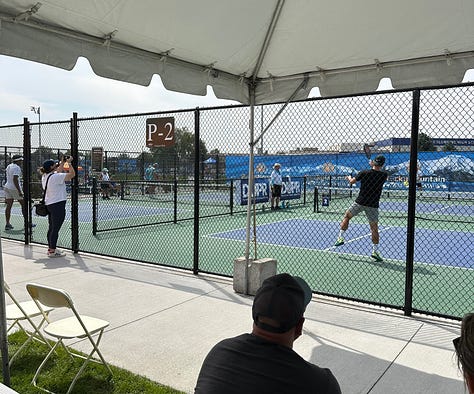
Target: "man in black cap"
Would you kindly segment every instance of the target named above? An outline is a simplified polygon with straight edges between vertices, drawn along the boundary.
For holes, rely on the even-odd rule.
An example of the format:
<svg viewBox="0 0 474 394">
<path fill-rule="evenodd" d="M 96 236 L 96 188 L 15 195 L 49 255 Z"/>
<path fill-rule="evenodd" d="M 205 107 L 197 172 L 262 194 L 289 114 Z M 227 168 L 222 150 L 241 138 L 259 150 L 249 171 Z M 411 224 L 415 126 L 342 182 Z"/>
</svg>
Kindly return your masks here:
<svg viewBox="0 0 474 394">
<path fill-rule="evenodd" d="M 266 279 L 255 295 L 252 312 L 254 322 L 252 333 L 226 339 L 214 346 L 206 357 L 201 368 L 195 389 L 195 394 L 258 394 L 266 393 L 309 394 L 341 394 L 339 384 L 329 369 L 321 368 L 305 360 L 292 349 L 294 341 L 302 334 L 304 319 L 303 315 L 312 295 L 311 289 L 303 279 L 284 273 Z"/>
<path fill-rule="evenodd" d="M 21 165 L 23 161 L 23 157 L 20 155 L 12 155 L 12 162 L 7 166 L 5 170 L 6 174 L 6 182 L 3 188 L 4 189 L 6 206 L 5 213 L 5 221 L 6 219 L 5 229 L 6 231 L 14 229 L 10 222 L 11 215 L 11 211 L 14 200 L 16 200 L 20 203 L 22 210 L 23 215 L 25 215 L 25 208 L 22 189 L 21 180 L 22 172 Z"/>
<path fill-rule="evenodd" d="M 382 192 L 383 186 L 389 175 L 382 169 L 385 163 L 385 157 L 379 154 L 375 159 L 370 161 L 371 170 L 365 170 L 358 173 L 355 177 L 347 176 L 348 181 L 352 185 L 359 181 L 361 182 L 359 194 L 352 206 L 346 211 L 340 226 L 340 232 L 334 246 L 338 247 L 345 243 L 344 234 L 348 228 L 350 220 L 355 216 L 364 211 L 369 222 L 373 247 L 371 257 L 377 261 L 384 261 L 378 249 L 379 243 L 378 216 L 379 218 L 379 203 Z"/>
</svg>

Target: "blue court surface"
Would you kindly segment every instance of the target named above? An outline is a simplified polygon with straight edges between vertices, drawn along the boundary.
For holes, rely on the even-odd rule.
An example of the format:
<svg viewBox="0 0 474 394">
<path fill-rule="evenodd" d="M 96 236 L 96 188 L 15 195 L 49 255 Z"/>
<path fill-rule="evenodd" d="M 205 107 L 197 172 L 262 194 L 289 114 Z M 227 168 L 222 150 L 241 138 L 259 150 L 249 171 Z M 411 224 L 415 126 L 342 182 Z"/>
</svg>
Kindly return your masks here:
<svg viewBox="0 0 474 394">
<path fill-rule="evenodd" d="M 467 217 L 472 218 L 474 215 L 474 204 L 464 204 L 447 201 L 443 203 L 429 202 L 417 202 L 416 207 L 416 214 L 426 214 L 447 215 L 454 216 Z M 408 212 L 408 203 L 405 201 L 380 201 L 380 209 L 382 216 L 384 212 Z"/>
<path fill-rule="evenodd" d="M 362 224 L 351 222 L 349 229 L 345 233 L 345 244 L 337 248 L 333 246 L 339 232 L 339 223 L 335 222 L 304 219 L 291 219 L 257 226 L 257 242 L 263 244 L 323 251 L 334 253 L 368 256 L 372 249 L 371 237 L 368 223 Z M 467 245 L 471 245 L 473 241 L 472 232 L 446 231 L 419 228 L 415 233 L 415 262 L 456 267 L 472 267 Z M 379 226 L 380 242 L 379 249 L 384 259 L 406 261 L 406 249 L 407 229 L 403 227 L 389 226 Z M 212 234 L 214 238 L 228 239 L 244 241 L 246 233 L 244 228 L 225 232 Z"/>
</svg>

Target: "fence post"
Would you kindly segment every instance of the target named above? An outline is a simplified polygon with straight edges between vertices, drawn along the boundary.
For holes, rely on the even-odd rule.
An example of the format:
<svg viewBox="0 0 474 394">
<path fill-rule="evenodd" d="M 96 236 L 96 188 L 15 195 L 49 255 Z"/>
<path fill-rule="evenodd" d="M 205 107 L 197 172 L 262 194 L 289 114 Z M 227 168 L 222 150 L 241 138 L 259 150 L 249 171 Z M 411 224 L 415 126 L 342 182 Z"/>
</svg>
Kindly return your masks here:
<svg viewBox="0 0 474 394">
<path fill-rule="evenodd" d="M 31 179 L 31 138 L 30 125 L 28 118 L 24 118 L 23 129 L 23 193 L 24 197 L 23 201 L 24 205 L 22 214 L 24 219 L 24 227 L 25 245 L 31 244 L 32 238 L 30 223 L 32 223 L 31 216 L 31 191 L 30 187 Z"/>
<path fill-rule="evenodd" d="M 94 236 L 97 234 L 97 206 L 98 202 L 97 195 L 97 178 L 94 176 L 92 179 L 92 227 L 92 232 Z"/>
<path fill-rule="evenodd" d="M 418 145 L 419 122 L 420 102 L 420 89 L 413 90 L 412 113 L 411 136 L 409 178 L 410 180 L 408 198 L 407 242 L 406 257 L 405 297 L 404 312 L 405 316 L 411 316 L 413 308 L 412 302 L 413 300 L 413 285 L 414 263 L 414 249 L 415 227 L 416 195 L 416 175 L 417 167 Z"/>
<path fill-rule="evenodd" d="M 199 271 L 199 205 L 200 169 L 201 156 L 200 145 L 200 113 L 199 108 L 196 108 L 194 112 L 194 126 L 195 130 L 194 137 L 194 147 L 195 151 L 194 166 L 194 238 L 193 242 L 194 246 L 193 255 L 193 274 L 197 275 Z"/>
<path fill-rule="evenodd" d="M 73 163 L 70 164 L 75 168 L 76 176 L 71 181 L 71 244 L 73 253 L 79 253 L 79 236 L 78 203 L 79 199 L 78 192 L 79 183 L 78 170 L 79 159 L 78 142 L 78 115 L 75 111 L 71 120 L 71 134 L 70 138 L 71 142 L 71 155 L 73 158 Z"/>
</svg>

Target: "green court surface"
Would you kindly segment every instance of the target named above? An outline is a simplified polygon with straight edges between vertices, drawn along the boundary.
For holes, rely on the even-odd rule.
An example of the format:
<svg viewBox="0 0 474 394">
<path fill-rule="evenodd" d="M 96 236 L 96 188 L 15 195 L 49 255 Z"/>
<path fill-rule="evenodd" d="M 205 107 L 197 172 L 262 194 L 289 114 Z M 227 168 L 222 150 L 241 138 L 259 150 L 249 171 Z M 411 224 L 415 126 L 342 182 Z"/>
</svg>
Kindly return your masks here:
<svg viewBox="0 0 474 394">
<path fill-rule="evenodd" d="M 291 204 L 290 208 L 274 211 L 258 209 L 256 213 L 256 247 L 254 241 L 253 218 L 250 236 L 250 255 L 259 258 L 271 257 L 278 260 L 278 272 L 287 272 L 304 277 L 315 292 L 402 308 L 405 303 L 406 218 L 381 218 L 380 234 L 383 263 L 370 259 L 371 245 L 368 225 L 363 214 L 353 219 L 346 235 L 346 244 L 338 248 L 333 247 L 342 215 L 328 213 L 314 213 L 312 202 L 304 206 Z M 115 200 L 99 201 L 99 210 L 104 207 L 102 221 L 137 226 L 132 228 L 92 233 L 92 199 L 81 199 L 79 206 L 79 250 L 88 252 L 192 270 L 194 258 L 194 224 L 191 204 L 178 208 L 178 217 L 189 219 L 173 223 L 173 205 L 144 206 L 134 202 Z M 430 313 L 459 317 L 474 305 L 474 264 L 470 253 L 472 242 L 472 226 L 455 225 L 451 222 L 417 220 L 413 288 L 413 309 Z M 234 259 L 245 255 L 246 223 L 246 212 L 199 219 L 198 248 L 199 252 L 198 267 L 200 271 L 232 277 Z M 34 217 L 33 242 L 46 243 L 47 218 Z M 59 246 L 71 248 L 71 223 L 69 214 L 60 234 Z M 202 205 L 201 214 L 220 213 L 220 208 Z M 2 235 L 11 238 L 22 239 L 22 230 L 12 230 Z M 16 228 L 21 228 L 21 216 L 14 215 L 12 222 Z M 157 220 L 172 222 L 153 225 L 146 224 Z"/>
</svg>

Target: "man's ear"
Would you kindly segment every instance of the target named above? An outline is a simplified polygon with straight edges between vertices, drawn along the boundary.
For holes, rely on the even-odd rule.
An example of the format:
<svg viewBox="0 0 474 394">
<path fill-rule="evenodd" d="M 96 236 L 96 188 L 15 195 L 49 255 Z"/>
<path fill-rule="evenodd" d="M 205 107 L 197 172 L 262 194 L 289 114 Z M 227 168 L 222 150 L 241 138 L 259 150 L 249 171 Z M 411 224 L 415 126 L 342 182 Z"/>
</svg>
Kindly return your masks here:
<svg viewBox="0 0 474 394">
<path fill-rule="evenodd" d="M 294 338 L 295 340 L 302 335 L 303 328 L 303 324 L 305 320 L 304 316 L 303 318 L 302 316 L 299 321 L 295 327 L 295 336 Z"/>
</svg>

